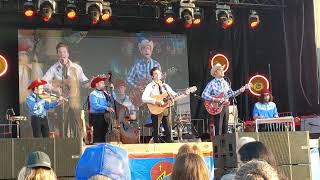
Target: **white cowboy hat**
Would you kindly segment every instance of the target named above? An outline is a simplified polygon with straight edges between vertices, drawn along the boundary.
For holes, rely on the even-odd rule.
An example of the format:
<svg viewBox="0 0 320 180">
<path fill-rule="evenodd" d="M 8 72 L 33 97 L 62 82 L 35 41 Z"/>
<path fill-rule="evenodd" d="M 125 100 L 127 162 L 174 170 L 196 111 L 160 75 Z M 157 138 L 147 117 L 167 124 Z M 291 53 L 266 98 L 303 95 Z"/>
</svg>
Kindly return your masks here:
<svg viewBox="0 0 320 180">
<path fill-rule="evenodd" d="M 214 65 L 211 69 L 211 75 L 213 76 L 216 71 L 222 69 L 224 69 L 225 65 L 222 65 L 218 63 Z"/>
<path fill-rule="evenodd" d="M 148 46 L 152 49 L 150 50 L 153 51 L 153 47 L 154 47 L 153 41 L 151 41 L 147 39 L 144 39 L 138 44 L 140 52 L 142 49 L 143 48 L 144 48 Z"/>
</svg>

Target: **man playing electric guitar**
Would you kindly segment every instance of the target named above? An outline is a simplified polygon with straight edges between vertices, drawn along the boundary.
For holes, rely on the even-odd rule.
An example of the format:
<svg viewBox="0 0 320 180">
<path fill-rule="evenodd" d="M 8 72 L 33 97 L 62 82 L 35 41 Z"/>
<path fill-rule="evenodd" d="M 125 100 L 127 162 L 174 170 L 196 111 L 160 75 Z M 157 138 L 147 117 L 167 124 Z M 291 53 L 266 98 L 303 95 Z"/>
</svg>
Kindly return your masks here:
<svg viewBox="0 0 320 180">
<path fill-rule="evenodd" d="M 143 93 L 142 98 L 143 103 L 153 104 L 155 105 L 162 106 L 166 103 L 162 100 L 155 100 L 157 99 L 150 97 L 156 95 L 160 95 L 164 93 L 167 93 L 172 96 L 176 96 L 177 94 L 178 93 L 174 92 L 170 86 L 166 84 L 161 82 L 162 75 L 160 69 L 157 67 L 155 67 L 150 70 L 150 74 L 152 78 L 152 82 L 147 85 Z M 166 138 L 165 139 L 166 142 L 172 142 L 170 124 L 168 116 L 169 116 L 169 112 L 170 111 L 166 110 L 160 114 L 153 114 L 151 113 L 152 124 L 153 128 L 153 138 L 155 143 L 159 143 L 159 130 L 160 122 L 162 121 L 165 131 Z"/>
<path fill-rule="evenodd" d="M 223 78 L 224 76 L 224 68 L 221 64 L 217 64 L 213 66 L 211 70 L 211 74 L 214 78 L 208 83 L 202 94 L 202 98 L 208 101 L 214 102 L 220 104 L 222 108 L 220 113 L 216 114 L 217 113 L 210 113 L 216 115 L 212 115 L 211 121 L 213 121 L 214 127 L 214 133 L 210 132 L 214 135 L 218 135 L 225 134 L 227 133 L 228 125 L 228 121 L 227 116 L 228 112 L 228 108 L 225 107 L 230 104 L 229 101 L 229 97 L 235 96 L 245 91 L 245 87 L 241 87 L 238 91 L 233 91 L 227 81 Z"/>
</svg>

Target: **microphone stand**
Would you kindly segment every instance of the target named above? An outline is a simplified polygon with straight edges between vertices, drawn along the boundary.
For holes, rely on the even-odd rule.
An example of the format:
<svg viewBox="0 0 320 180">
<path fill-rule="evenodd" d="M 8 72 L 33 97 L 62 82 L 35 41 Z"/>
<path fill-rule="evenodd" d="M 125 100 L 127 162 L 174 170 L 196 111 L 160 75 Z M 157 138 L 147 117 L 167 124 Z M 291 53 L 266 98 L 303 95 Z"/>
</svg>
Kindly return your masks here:
<svg viewBox="0 0 320 180">
<path fill-rule="evenodd" d="M 171 125 L 169 125 L 170 135 L 171 133 L 170 137 L 170 140 L 173 141 L 172 128 L 172 116 L 171 118 L 172 114 L 171 115 L 172 111 L 172 107 L 170 104 L 169 108 L 168 119 L 169 122 L 167 122 Z M 175 103 L 174 102 L 174 98 L 168 91 L 164 82 L 162 85 L 169 96 L 169 102 Z"/>
<path fill-rule="evenodd" d="M 231 96 L 232 100 L 232 109 L 233 119 L 234 131 L 236 134 L 237 130 L 237 126 L 238 120 L 235 114 L 235 107 L 237 107 L 237 101 L 235 97 L 235 94 L 234 94 Z M 230 90 L 231 88 L 231 82 L 229 78 L 227 77 L 224 78 L 226 79 L 228 84 L 229 84 Z M 226 113 L 227 118 L 228 117 L 227 121 L 229 121 L 229 116 L 230 112 L 228 110 L 228 116 Z"/>
</svg>

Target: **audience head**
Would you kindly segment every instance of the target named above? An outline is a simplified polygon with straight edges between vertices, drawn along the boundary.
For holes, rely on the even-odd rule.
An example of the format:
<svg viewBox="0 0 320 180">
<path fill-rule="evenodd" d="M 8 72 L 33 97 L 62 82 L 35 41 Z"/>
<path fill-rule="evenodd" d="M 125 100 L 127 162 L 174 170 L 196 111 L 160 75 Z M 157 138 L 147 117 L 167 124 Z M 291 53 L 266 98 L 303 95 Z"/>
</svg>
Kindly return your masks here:
<svg viewBox="0 0 320 180">
<path fill-rule="evenodd" d="M 44 180 L 42 179 L 51 180 L 56 180 L 57 178 L 53 170 L 52 171 L 51 162 L 49 157 L 46 153 L 39 151 L 34 151 L 29 154 L 27 161 L 27 165 L 21 169 L 18 175 L 18 180 L 30 180 L 28 179 L 37 180 Z"/>
<path fill-rule="evenodd" d="M 112 179 L 117 179 L 130 180 L 131 178 L 128 159 L 128 155 L 126 151 L 116 146 L 109 144 L 98 144 L 100 145 L 91 146 L 87 148 L 79 160 L 76 169 L 76 180 L 86 180 L 93 176 L 100 175 L 108 177 Z"/>
<path fill-rule="evenodd" d="M 174 163 L 172 177 L 171 175 L 171 180 L 209 180 L 209 176 L 208 169 L 203 159 L 198 154 L 190 153 L 186 153 L 188 154 L 184 154 L 177 157 Z"/>
<path fill-rule="evenodd" d="M 238 152 L 240 157 L 240 160 L 244 163 L 249 161 L 253 159 L 263 160 L 267 162 L 274 167 L 278 166 L 277 165 L 274 155 L 272 154 L 262 142 L 257 141 L 255 142 L 251 142 L 244 145 L 240 148 Z"/>
<path fill-rule="evenodd" d="M 112 180 L 112 179 L 104 175 L 94 175 L 96 176 L 92 176 L 87 180 Z"/>
<path fill-rule="evenodd" d="M 279 178 L 277 172 L 270 164 L 265 161 L 257 160 L 251 160 L 240 167 L 236 174 L 235 179 L 236 180 L 279 180 Z"/>
<path fill-rule="evenodd" d="M 185 144 L 181 146 L 178 151 L 177 156 L 177 157 L 182 155 L 185 154 L 190 153 L 197 154 L 202 157 L 203 157 L 203 154 L 200 149 L 197 145 L 187 144 Z"/>
</svg>

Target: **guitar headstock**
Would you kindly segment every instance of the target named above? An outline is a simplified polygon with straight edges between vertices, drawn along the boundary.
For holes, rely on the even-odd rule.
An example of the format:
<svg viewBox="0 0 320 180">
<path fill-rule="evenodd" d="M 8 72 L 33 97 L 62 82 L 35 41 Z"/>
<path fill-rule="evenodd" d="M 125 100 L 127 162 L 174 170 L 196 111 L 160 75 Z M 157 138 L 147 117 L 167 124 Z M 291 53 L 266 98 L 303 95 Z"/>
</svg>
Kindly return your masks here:
<svg viewBox="0 0 320 180">
<path fill-rule="evenodd" d="M 195 86 L 193 86 L 188 88 L 185 90 L 186 95 L 187 94 L 193 93 L 197 91 L 197 87 Z"/>
<path fill-rule="evenodd" d="M 248 83 L 244 86 L 246 90 L 247 89 L 253 88 L 253 84 L 252 83 Z"/>
</svg>

